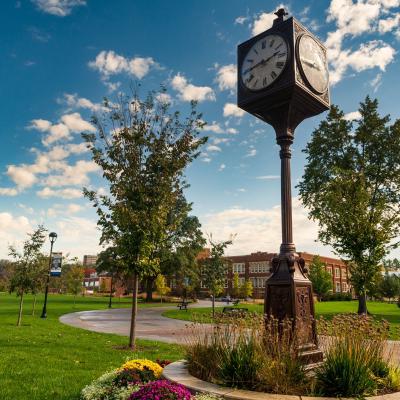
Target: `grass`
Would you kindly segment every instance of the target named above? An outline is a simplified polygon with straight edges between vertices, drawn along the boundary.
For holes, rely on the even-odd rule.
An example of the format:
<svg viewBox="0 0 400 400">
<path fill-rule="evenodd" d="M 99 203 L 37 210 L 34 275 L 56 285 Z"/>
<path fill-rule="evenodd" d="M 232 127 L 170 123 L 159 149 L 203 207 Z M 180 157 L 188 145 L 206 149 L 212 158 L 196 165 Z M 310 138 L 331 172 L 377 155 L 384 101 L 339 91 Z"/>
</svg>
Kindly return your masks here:
<svg viewBox="0 0 400 400">
<path fill-rule="evenodd" d="M 395 304 L 391 304 L 380 302 L 371 302 L 367 302 L 368 310 L 374 318 L 387 320 L 390 324 L 391 338 L 395 340 L 400 340 L 400 308 Z M 315 304 L 316 314 L 317 317 L 323 316 L 325 318 L 330 319 L 337 314 L 357 312 L 358 301 L 333 301 L 331 302 L 321 302 Z M 169 310 L 164 312 L 163 315 L 170 318 L 179 319 L 189 321 L 193 321 L 200 318 L 205 322 L 211 322 L 211 308 L 190 308 L 189 306 L 187 311 L 182 310 Z M 250 304 L 241 304 L 235 307 L 246 308 L 250 311 L 262 313 L 263 311 L 263 304 Z M 223 307 L 216 307 L 217 311 L 222 312 Z"/>
<path fill-rule="evenodd" d="M 0 293 L 0 400 L 42 400 L 46 399 L 69 400 L 79 399 L 80 390 L 86 385 L 106 371 L 119 366 L 128 358 L 149 358 L 153 360 L 158 358 L 175 360 L 183 357 L 183 350 L 181 346 L 152 341 L 138 340 L 138 349 L 135 353 L 121 348 L 127 344 L 127 338 L 115 335 L 91 332 L 61 324 L 58 320 L 59 316 L 71 312 L 108 308 L 108 299 L 97 297 L 77 297 L 75 309 L 72 296 L 49 295 L 47 311 L 48 319 L 42 320 L 40 316 L 43 297 L 38 298 L 36 316 L 31 316 L 32 297 L 28 296 L 24 302 L 24 313 L 21 327 L 16 327 L 18 308 L 18 298 L 14 295 Z M 115 302 L 115 307 L 126 307 L 130 305 L 128 299 L 121 299 L 121 303 Z M 142 303 L 138 307 L 148 307 L 152 305 Z"/>
</svg>

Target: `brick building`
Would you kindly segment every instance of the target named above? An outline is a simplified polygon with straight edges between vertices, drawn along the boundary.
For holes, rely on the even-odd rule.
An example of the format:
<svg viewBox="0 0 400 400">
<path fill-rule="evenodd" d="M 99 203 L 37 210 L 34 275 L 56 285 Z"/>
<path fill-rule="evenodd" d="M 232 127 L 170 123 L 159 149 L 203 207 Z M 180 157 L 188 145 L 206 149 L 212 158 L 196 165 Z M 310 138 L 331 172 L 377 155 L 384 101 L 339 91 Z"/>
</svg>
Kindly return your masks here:
<svg viewBox="0 0 400 400">
<path fill-rule="evenodd" d="M 233 276 L 237 271 L 239 278 L 239 285 L 243 284 L 246 280 L 251 280 L 253 287 L 253 298 L 264 298 L 265 283 L 270 275 L 270 269 L 272 260 L 277 254 L 264 252 L 256 252 L 248 255 L 234 256 L 227 257 L 232 262 L 228 269 L 227 276 L 225 280 L 225 294 L 231 294 L 233 286 Z M 320 256 L 321 261 L 325 263 L 325 268 L 332 275 L 333 292 L 350 292 L 350 285 L 348 279 L 348 269 L 346 264 L 341 260 Z M 305 259 L 306 266 L 310 264 L 314 255 L 305 252 L 297 254 L 301 257 Z M 201 283 L 201 292 L 205 295 L 206 289 Z"/>
</svg>

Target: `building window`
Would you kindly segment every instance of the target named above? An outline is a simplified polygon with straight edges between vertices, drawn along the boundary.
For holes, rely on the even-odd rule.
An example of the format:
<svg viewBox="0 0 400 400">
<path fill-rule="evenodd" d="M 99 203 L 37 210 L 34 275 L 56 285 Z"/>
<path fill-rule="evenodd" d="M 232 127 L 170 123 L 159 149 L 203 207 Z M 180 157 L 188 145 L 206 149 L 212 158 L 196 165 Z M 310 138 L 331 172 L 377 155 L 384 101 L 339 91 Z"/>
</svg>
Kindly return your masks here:
<svg viewBox="0 0 400 400">
<path fill-rule="evenodd" d="M 203 281 L 200 282 L 200 286 L 202 289 L 206 289 L 207 288 L 204 283 Z"/>
<path fill-rule="evenodd" d="M 348 292 L 347 283 L 342 283 L 342 292 Z"/>
<path fill-rule="evenodd" d="M 224 288 L 228 288 L 228 281 L 226 278 L 224 281 Z"/>
<path fill-rule="evenodd" d="M 239 278 L 239 286 L 242 286 L 245 282 L 245 278 L 244 277 L 240 277 L 242 278 Z"/>
<path fill-rule="evenodd" d="M 332 267 L 327 267 L 327 271 L 331 276 L 332 274 Z"/>
<path fill-rule="evenodd" d="M 267 262 L 250 262 L 249 265 L 249 272 L 252 273 L 264 273 L 268 272 L 268 266 Z"/>
<path fill-rule="evenodd" d="M 341 292 L 341 287 L 340 282 L 336 282 L 336 292 Z"/>
<path fill-rule="evenodd" d="M 340 268 L 336 267 L 335 268 L 335 277 L 340 277 Z"/>
<path fill-rule="evenodd" d="M 232 269 L 233 267 L 233 273 L 245 273 L 245 263 L 234 263 Z"/>
</svg>

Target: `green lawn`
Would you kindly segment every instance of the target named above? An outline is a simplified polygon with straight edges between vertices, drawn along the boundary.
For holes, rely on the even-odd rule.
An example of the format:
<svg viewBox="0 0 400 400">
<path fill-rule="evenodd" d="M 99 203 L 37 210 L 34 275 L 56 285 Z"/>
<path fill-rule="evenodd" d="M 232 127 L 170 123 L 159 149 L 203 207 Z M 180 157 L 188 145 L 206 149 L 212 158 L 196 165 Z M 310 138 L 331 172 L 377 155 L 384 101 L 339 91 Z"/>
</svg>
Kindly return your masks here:
<svg viewBox="0 0 400 400">
<path fill-rule="evenodd" d="M 96 297 L 78 297 L 74 309 L 72 296 L 50 295 L 48 300 L 47 319 L 43 320 L 39 318 L 43 299 L 39 298 L 35 317 L 30 316 L 32 302 L 32 298 L 28 296 L 25 302 L 22 326 L 16 327 L 18 307 L 18 299 L 13 295 L 0 293 L 0 400 L 46 400 L 50 399 L 65 400 L 78 399 L 81 388 L 106 371 L 119 366 L 128 357 L 146 357 L 154 360 L 158 358 L 175 360 L 183 357 L 183 350 L 180 346 L 151 341 L 138 340 L 139 350 L 134 353 L 119 348 L 127 344 L 127 338 L 115 335 L 97 333 L 67 326 L 58 322 L 59 316 L 71 312 L 107 308 L 108 299 Z M 115 300 L 115 307 L 129 307 L 129 299 L 121 299 L 121 303 Z M 147 307 L 152 305 L 144 303 L 138 307 Z"/>
<path fill-rule="evenodd" d="M 375 318 L 387 320 L 391 326 L 391 339 L 400 339 L 400 308 L 395 304 L 391 304 L 379 302 L 368 302 L 368 310 Z M 322 316 L 326 318 L 332 318 L 333 315 L 341 313 L 357 312 L 357 301 L 333 301 L 331 302 L 321 302 L 315 304 L 316 313 L 317 317 Z M 187 311 L 173 310 L 164 311 L 163 315 L 167 317 L 191 321 L 198 319 L 205 322 L 211 321 L 211 308 L 190 308 L 190 305 Z M 250 311 L 263 312 L 263 305 L 257 304 L 244 304 L 237 307 L 246 308 Z M 222 311 L 223 307 L 217 307 L 216 311 Z"/>
</svg>

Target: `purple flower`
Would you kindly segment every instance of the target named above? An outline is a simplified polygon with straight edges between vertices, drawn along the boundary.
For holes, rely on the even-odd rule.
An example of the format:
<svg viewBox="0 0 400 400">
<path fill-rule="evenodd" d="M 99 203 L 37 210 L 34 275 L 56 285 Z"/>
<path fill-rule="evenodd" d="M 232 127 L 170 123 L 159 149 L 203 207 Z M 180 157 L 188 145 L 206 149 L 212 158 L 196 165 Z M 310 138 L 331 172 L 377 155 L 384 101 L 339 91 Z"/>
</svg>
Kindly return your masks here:
<svg viewBox="0 0 400 400">
<path fill-rule="evenodd" d="M 182 385 L 178 384 L 165 380 L 160 380 L 158 381 L 150 382 L 142 387 L 136 392 L 132 393 L 128 400 L 191 400 L 191 393 Z"/>
</svg>

